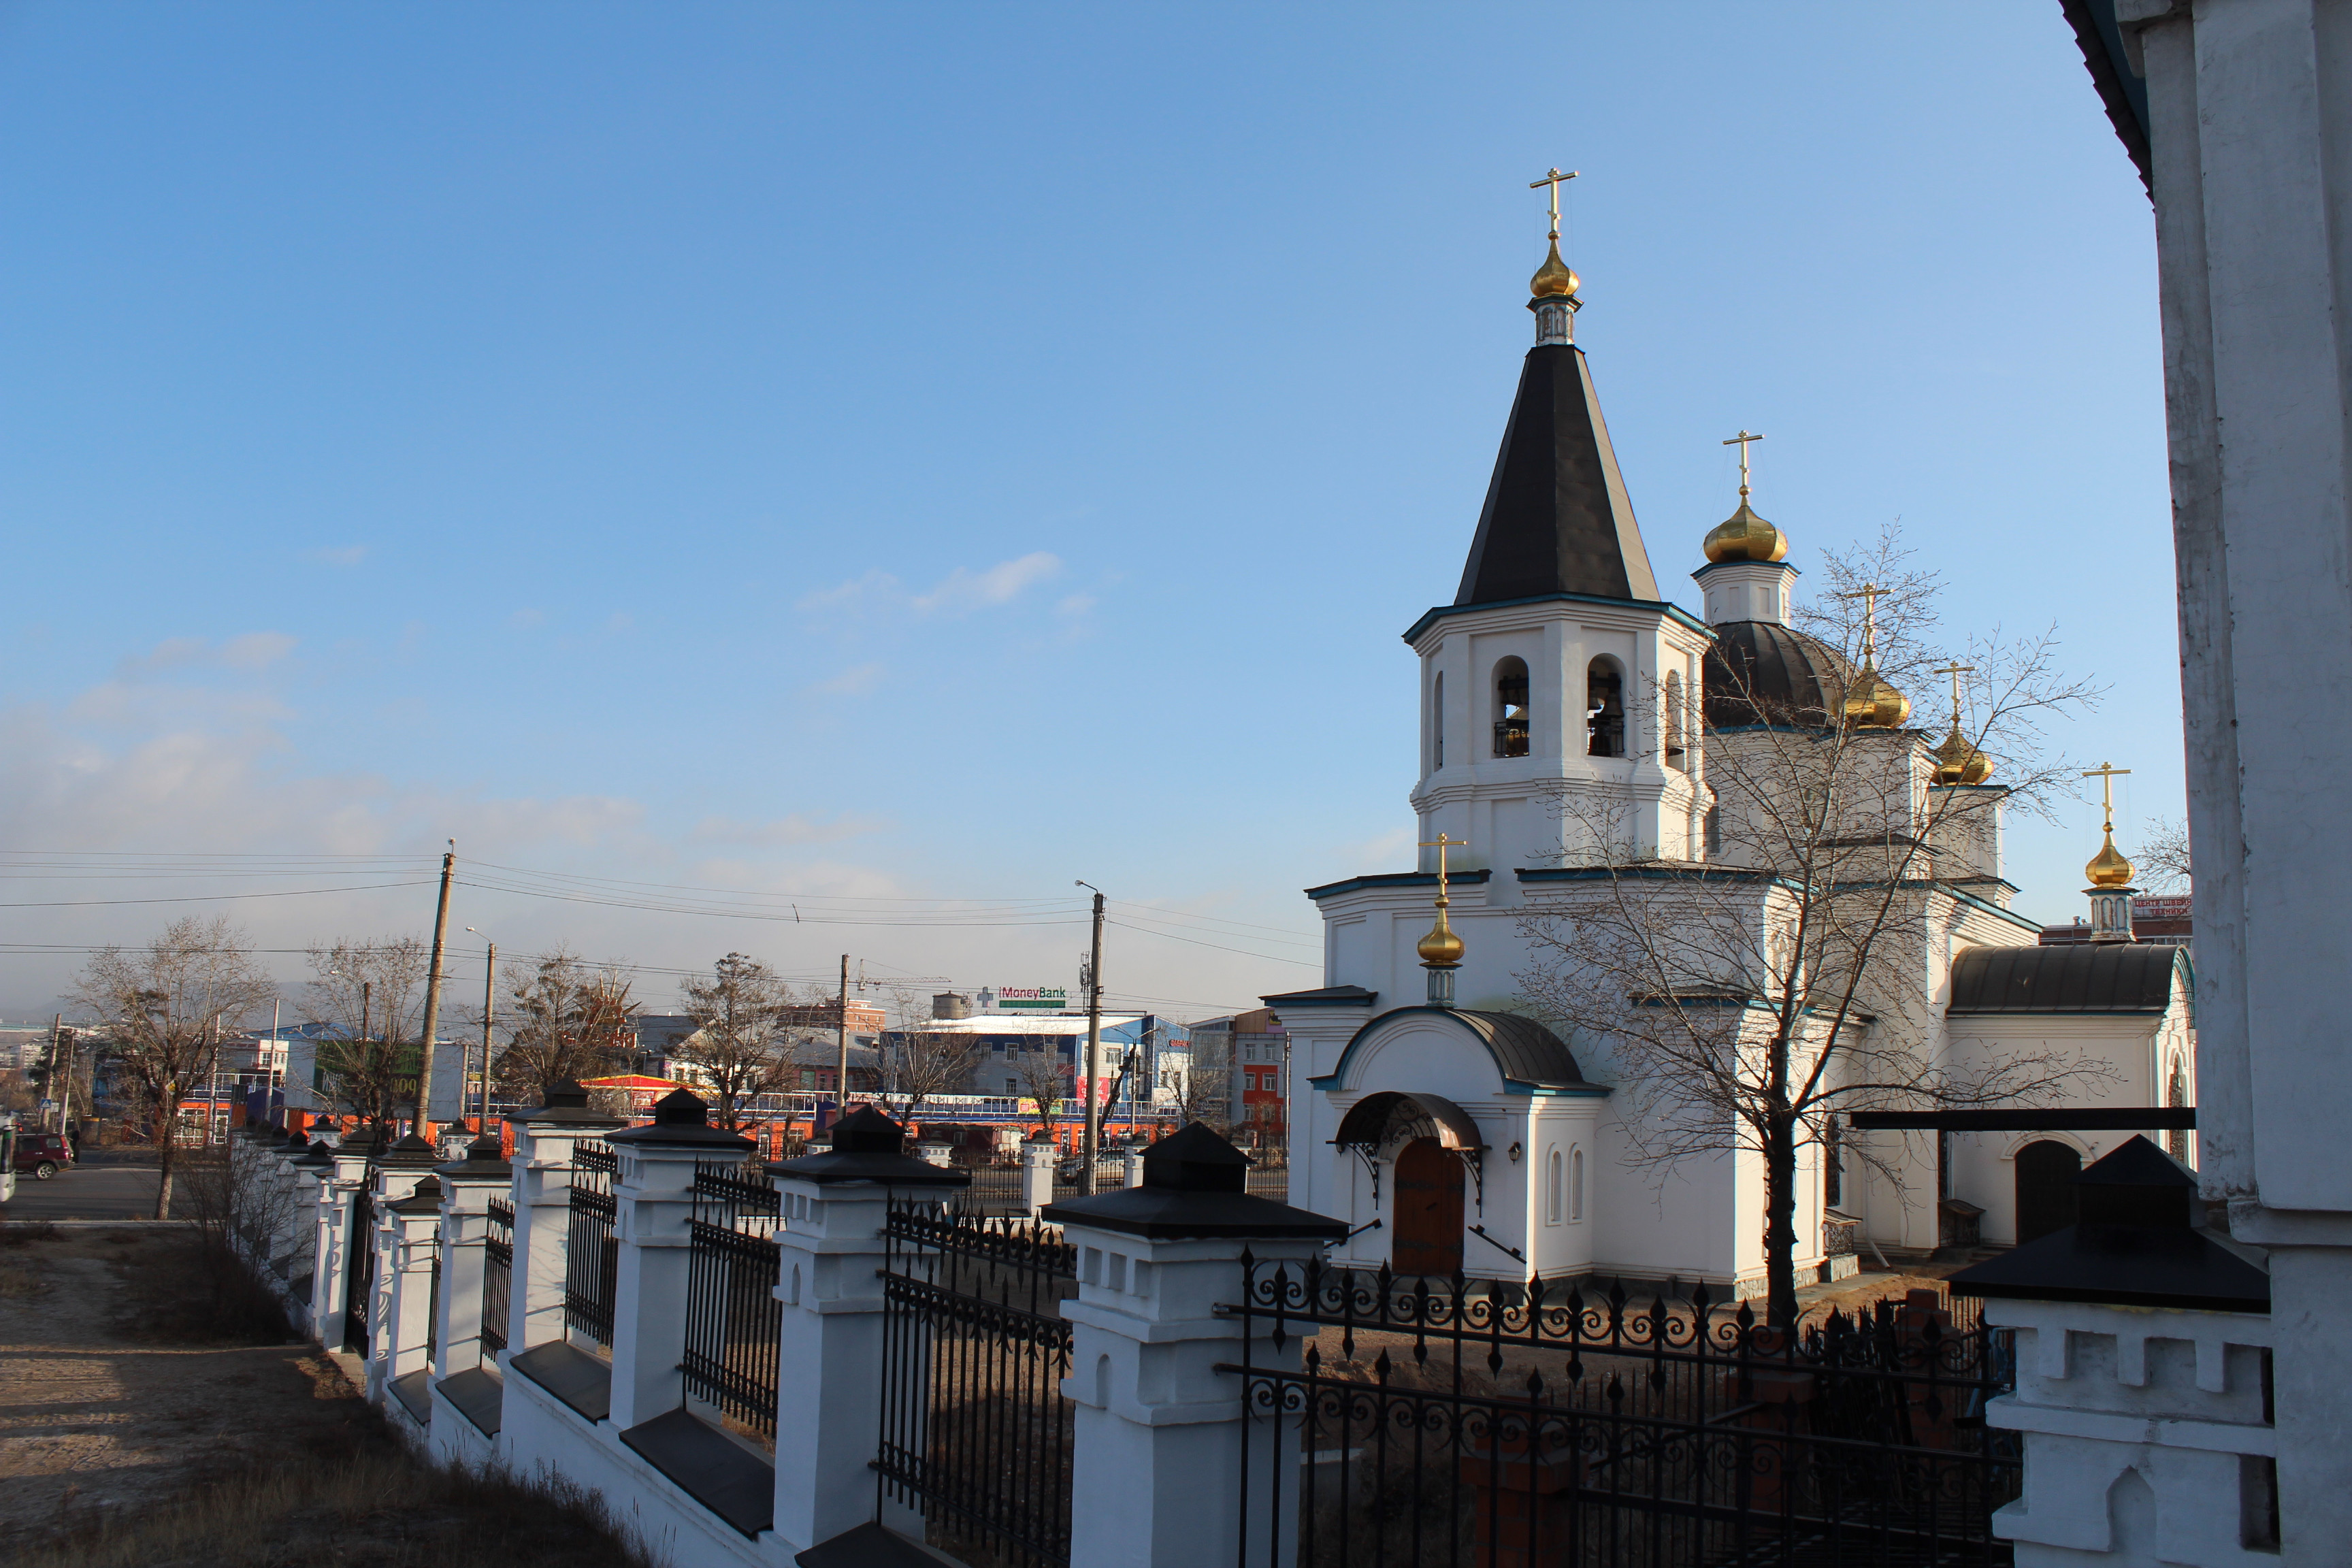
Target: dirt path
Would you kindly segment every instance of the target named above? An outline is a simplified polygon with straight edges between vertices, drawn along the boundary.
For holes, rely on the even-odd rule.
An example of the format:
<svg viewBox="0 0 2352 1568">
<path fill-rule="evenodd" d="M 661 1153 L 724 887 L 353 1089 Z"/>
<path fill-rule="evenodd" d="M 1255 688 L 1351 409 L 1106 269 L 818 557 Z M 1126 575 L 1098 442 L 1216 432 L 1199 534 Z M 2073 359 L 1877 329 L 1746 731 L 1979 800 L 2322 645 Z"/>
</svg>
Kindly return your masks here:
<svg viewBox="0 0 2352 1568">
<path fill-rule="evenodd" d="M 0 1227 L 0 1537 L 20 1545 L 73 1520 L 103 1511 L 137 1510 L 183 1496 L 250 1458 L 293 1451 L 347 1450 L 362 1438 L 368 1417 L 343 1370 L 311 1345 L 211 1346 L 158 1343 L 142 1335 L 163 1293 L 193 1287 L 184 1236 L 165 1229 L 63 1229 L 26 1237 L 27 1227 Z"/>
</svg>

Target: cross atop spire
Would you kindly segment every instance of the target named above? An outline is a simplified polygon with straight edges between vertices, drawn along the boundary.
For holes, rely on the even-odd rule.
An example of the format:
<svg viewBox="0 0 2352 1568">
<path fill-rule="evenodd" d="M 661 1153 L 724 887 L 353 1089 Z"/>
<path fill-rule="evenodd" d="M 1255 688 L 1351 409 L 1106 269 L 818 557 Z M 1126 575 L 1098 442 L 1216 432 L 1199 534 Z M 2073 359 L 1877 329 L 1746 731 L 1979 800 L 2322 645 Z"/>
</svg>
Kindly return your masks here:
<svg viewBox="0 0 2352 1568">
<path fill-rule="evenodd" d="M 2111 763 L 2103 762 L 2100 769 L 2084 771 L 2081 775 L 2086 778 L 2095 776 L 2102 778 L 2103 797 L 2104 831 L 2112 834 L 2112 782 L 2115 777 L 2129 775 L 2131 769 L 2114 769 Z"/>
<path fill-rule="evenodd" d="M 1961 716 L 1961 697 L 1960 676 L 1974 672 L 1975 668 L 1954 661 L 1929 672 L 1951 677 L 1952 692 L 1952 722 L 1955 732 L 1958 731 Z"/>
<path fill-rule="evenodd" d="M 1747 433 L 1744 428 L 1734 437 L 1724 440 L 1721 444 L 1727 446 L 1737 445 L 1739 448 L 1740 484 L 1738 493 L 1744 500 L 1750 493 L 1749 453 L 1748 447 L 1751 443 L 1766 438 L 1762 433 Z"/>
<path fill-rule="evenodd" d="M 1549 185 L 1549 238 L 1556 243 L 1559 237 L 1559 189 L 1562 184 L 1579 177 L 1579 172 L 1572 171 L 1564 174 L 1555 166 L 1547 171 L 1547 174 L 1529 184 L 1530 190 Z"/>
</svg>

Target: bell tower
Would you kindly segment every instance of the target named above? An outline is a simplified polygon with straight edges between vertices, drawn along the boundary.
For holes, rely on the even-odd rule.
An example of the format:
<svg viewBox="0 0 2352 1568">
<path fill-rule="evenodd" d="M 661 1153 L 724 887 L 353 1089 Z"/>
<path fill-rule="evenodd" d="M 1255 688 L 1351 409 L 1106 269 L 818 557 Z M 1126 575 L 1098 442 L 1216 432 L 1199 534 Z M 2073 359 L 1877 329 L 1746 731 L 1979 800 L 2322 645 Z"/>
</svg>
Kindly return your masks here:
<svg viewBox="0 0 2352 1568">
<path fill-rule="evenodd" d="M 1412 795 L 1423 841 L 1468 840 L 1468 867 L 1490 870 L 1489 901 L 1516 902 L 1515 869 L 1589 863 L 1609 841 L 1616 853 L 1687 860 L 1703 854 L 1698 724 L 1686 709 L 1700 688 L 1699 660 L 1709 637 L 1704 624 L 1662 598 L 1609 437 L 1585 353 L 1573 339 L 1581 280 L 1559 256 L 1556 184 L 1571 176 L 1553 172 L 1535 184 L 1552 184 L 1554 219 L 1544 261 L 1530 281 L 1537 341 L 1528 352 L 1454 602 L 1427 611 L 1403 636 L 1421 657 L 1422 743 L 1418 783 Z"/>
</svg>

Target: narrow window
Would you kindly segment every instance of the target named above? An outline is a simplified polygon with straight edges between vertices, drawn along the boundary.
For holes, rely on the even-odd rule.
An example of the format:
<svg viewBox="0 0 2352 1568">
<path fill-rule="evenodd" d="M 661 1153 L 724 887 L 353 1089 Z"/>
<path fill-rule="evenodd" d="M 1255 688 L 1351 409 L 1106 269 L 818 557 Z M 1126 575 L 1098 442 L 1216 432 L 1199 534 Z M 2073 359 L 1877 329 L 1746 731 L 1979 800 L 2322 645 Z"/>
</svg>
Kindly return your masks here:
<svg viewBox="0 0 2352 1568">
<path fill-rule="evenodd" d="M 1826 1206 L 1838 1207 L 1843 1204 L 1842 1130 L 1836 1119 L 1832 1117 L 1827 1130 L 1824 1143 L 1824 1203 Z"/>
<path fill-rule="evenodd" d="M 1494 725 L 1494 755 L 1497 757 L 1523 757 L 1530 754 L 1529 679 L 1526 664 L 1517 658 L 1507 658 L 1496 667 L 1495 695 L 1496 719 Z"/>
<path fill-rule="evenodd" d="M 1664 762 L 1667 766 L 1678 770 L 1685 769 L 1685 745 L 1682 683 L 1679 671 L 1668 671 L 1664 684 Z"/>
<path fill-rule="evenodd" d="M 1596 658 L 1589 665 L 1587 707 L 1588 752 L 1593 756 L 1618 757 L 1624 755 L 1622 679 L 1614 662 L 1605 658 Z"/>
<path fill-rule="evenodd" d="M 2176 1108 L 2184 1107 L 2188 1104 L 2185 1068 L 2182 1058 L 2177 1055 L 2172 1058 L 2167 1090 L 2167 1106 Z M 2167 1138 L 2168 1151 L 2175 1159 L 2186 1163 L 2189 1158 L 2189 1133 L 2184 1128 L 2168 1129 Z"/>
<path fill-rule="evenodd" d="M 1563 1212 L 1563 1155 L 1555 1148 L 1547 1156 L 1545 1207 L 1545 1223 L 1559 1224 Z"/>
<path fill-rule="evenodd" d="M 1722 839 L 1720 817 L 1720 804 L 1708 807 L 1704 817 L 1704 838 L 1706 853 L 1710 857 L 1719 855 L 1722 848 Z"/>
<path fill-rule="evenodd" d="M 1443 671 L 1434 677 L 1433 701 L 1433 771 L 1443 769 L 1444 765 L 1444 687 Z"/>
<path fill-rule="evenodd" d="M 1584 1195 L 1584 1153 L 1579 1147 L 1571 1152 L 1570 1159 L 1570 1219 L 1580 1222 L 1583 1217 Z"/>
</svg>

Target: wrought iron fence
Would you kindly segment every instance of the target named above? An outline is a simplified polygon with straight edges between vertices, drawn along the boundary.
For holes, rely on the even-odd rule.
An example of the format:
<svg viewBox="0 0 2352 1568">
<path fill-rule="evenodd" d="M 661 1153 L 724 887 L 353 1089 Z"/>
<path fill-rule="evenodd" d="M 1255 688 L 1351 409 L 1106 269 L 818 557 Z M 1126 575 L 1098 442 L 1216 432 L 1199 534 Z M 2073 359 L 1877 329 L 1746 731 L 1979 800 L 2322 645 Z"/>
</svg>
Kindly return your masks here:
<svg viewBox="0 0 2352 1568">
<path fill-rule="evenodd" d="M 1804 1564 L 1804 1568 L 1952 1568 L 2011 1561 L 1990 1530 L 1992 1510 L 2017 1494 L 2016 1449 L 1982 1425 L 1985 1400 L 2007 1388 L 2011 1367 L 2000 1336 L 1955 1316 L 1934 1290 L 1788 1331 L 1696 1290 L 1636 1304 L 1619 1285 L 1605 1294 L 1292 1265 L 1267 1268 L 1244 1256 L 1239 1301 L 1222 1310 L 1243 1320 L 1241 1378 L 1245 1422 L 1241 1562 L 1283 1562 L 1286 1510 L 1263 1507 L 1296 1489 L 1296 1562 L 1309 1568 L 1354 1568 L 1358 1564 L 1656 1568 Z M 1273 1540 L 1248 1540 L 1251 1519 L 1272 1520 Z M 1296 1366 L 1278 1352 L 1302 1337 L 1307 1349 Z M 1255 1364 L 1271 1342 L 1279 1365 Z"/>
<path fill-rule="evenodd" d="M 570 1192 L 564 1309 L 566 1326 L 607 1347 L 612 1342 L 618 1248 L 614 1237 L 615 1204 L 611 1188 L 618 1159 L 608 1144 L 583 1142 L 575 1146 Z"/>
<path fill-rule="evenodd" d="M 483 1281 L 482 1315 L 479 1335 L 482 1351 L 491 1357 L 507 1347 L 511 1300 L 514 1209 L 511 1202 L 494 1198 L 488 1202 Z"/>
<path fill-rule="evenodd" d="M 781 1306 L 776 1298 L 780 1254 L 773 1236 L 780 1221 L 780 1195 L 757 1164 L 698 1163 L 693 1183 L 689 1274 L 683 1370 L 688 1391 L 772 1441 L 776 1431 Z"/>
<path fill-rule="evenodd" d="M 1056 1568 L 1069 1562 L 1073 1415 L 1060 1384 L 1069 1371 L 1073 1331 L 1057 1308 L 1076 1292 L 1076 1253 L 1055 1227 L 909 1203 L 893 1207 L 886 1226 L 884 1399 L 881 1444 L 875 1466 L 888 1494 L 924 1514 L 930 1542 L 965 1557 L 986 1556 L 1011 1568 Z"/>
</svg>

